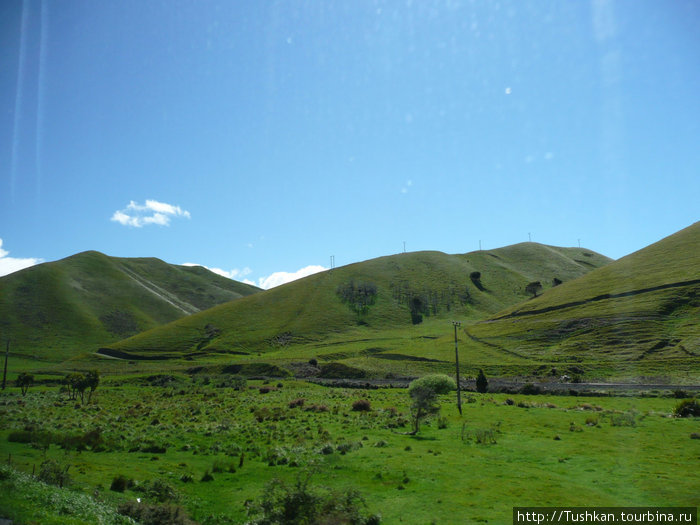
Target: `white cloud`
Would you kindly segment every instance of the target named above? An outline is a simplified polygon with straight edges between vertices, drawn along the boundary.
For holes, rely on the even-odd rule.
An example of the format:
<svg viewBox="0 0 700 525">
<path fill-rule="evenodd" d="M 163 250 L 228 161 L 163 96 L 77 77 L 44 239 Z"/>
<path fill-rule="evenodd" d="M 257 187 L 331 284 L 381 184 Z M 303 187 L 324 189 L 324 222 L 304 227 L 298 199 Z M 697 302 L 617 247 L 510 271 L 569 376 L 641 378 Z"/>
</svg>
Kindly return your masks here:
<svg viewBox="0 0 700 525">
<path fill-rule="evenodd" d="M 264 289 L 268 289 L 285 284 L 304 277 L 327 270 L 328 268 L 318 265 L 310 265 L 292 273 L 282 271 L 274 273 L 266 277 L 259 278 L 257 286 Z"/>
<path fill-rule="evenodd" d="M 38 258 L 20 258 L 8 257 L 9 252 L 3 249 L 2 248 L 3 241 L 0 238 L 0 276 L 4 276 L 20 270 L 43 262 L 43 260 Z"/>
<path fill-rule="evenodd" d="M 268 276 L 258 278 L 257 282 L 246 277 L 253 273 L 249 267 L 227 271 L 219 268 L 212 268 L 196 263 L 184 263 L 183 266 L 201 266 L 219 275 L 264 289 L 269 289 L 320 272 L 328 270 L 328 268 L 318 265 L 310 265 L 295 272 L 275 272 Z"/>
<path fill-rule="evenodd" d="M 180 217 L 191 218 L 190 212 L 177 206 L 149 199 L 142 205 L 134 201 L 130 201 L 126 208 L 122 210 L 115 211 L 111 218 L 112 221 L 117 222 L 125 226 L 135 227 L 139 228 L 150 224 L 154 224 L 164 226 L 168 226 L 172 217 Z"/>
<path fill-rule="evenodd" d="M 200 266 L 212 272 L 224 277 L 235 280 L 241 281 L 241 279 L 248 275 L 249 275 L 253 272 L 250 268 L 246 267 L 242 269 L 233 269 L 228 271 L 218 268 L 207 267 L 207 266 L 195 263 L 183 263 L 183 266 Z M 255 283 L 249 282 L 247 283 L 255 285 Z M 246 282 L 246 280 L 242 282 Z"/>
</svg>

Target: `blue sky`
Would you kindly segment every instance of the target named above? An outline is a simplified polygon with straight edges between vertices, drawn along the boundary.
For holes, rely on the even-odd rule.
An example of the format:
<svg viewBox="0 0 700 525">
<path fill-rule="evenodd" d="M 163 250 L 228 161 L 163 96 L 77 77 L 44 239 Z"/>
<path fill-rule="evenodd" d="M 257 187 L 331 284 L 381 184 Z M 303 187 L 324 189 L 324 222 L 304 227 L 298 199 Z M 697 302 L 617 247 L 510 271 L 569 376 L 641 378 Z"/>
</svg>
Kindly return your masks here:
<svg viewBox="0 0 700 525">
<path fill-rule="evenodd" d="M 304 2 L 252 1 L 4 0 L 0 12 L 0 274 L 39 261 L 53 261 L 87 249 L 125 257 L 154 256 L 175 264 L 197 263 L 267 287 L 291 278 L 289 274 L 327 267 L 333 254 L 336 266 L 403 251 L 433 250 L 460 254 L 529 240 L 563 246 L 581 245 L 617 259 L 697 221 L 700 196 L 700 34 L 700 3 L 692 1 L 374 1 Z"/>
</svg>

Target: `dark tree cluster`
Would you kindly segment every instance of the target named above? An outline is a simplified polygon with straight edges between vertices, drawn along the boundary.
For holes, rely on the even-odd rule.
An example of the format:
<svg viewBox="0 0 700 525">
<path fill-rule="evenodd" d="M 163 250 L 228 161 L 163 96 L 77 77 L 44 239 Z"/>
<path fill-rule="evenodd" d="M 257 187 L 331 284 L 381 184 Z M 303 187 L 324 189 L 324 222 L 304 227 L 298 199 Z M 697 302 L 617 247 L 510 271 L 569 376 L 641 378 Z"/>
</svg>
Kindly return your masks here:
<svg viewBox="0 0 700 525">
<path fill-rule="evenodd" d="M 360 316 L 364 315 L 369 311 L 369 307 L 375 303 L 377 294 L 377 286 L 369 282 L 356 282 L 351 279 L 348 283 L 338 286 L 336 292 L 340 299 L 344 302 L 356 313 Z"/>
<path fill-rule="evenodd" d="M 395 283 L 391 283 L 392 296 L 397 303 L 405 305 L 409 308 L 410 313 L 413 324 L 418 324 L 422 322 L 424 316 L 436 315 L 443 311 L 449 312 L 454 305 L 458 305 L 463 306 L 469 302 L 470 298 L 469 292 L 466 286 L 462 287 L 452 284 L 446 288 L 441 290 L 426 288 L 419 290 L 412 289 L 410 284 L 406 281 Z"/>
<path fill-rule="evenodd" d="M 92 370 L 85 373 L 75 372 L 68 375 L 64 381 L 68 389 L 69 399 L 76 400 L 79 394 L 81 403 L 85 403 L 84 396 L 85 392 L 88 391 L 88 397 L 87 402 L 90 403 L 93 394 L 99 384 L 100 379 L 98 370 Z"/>
</svg>

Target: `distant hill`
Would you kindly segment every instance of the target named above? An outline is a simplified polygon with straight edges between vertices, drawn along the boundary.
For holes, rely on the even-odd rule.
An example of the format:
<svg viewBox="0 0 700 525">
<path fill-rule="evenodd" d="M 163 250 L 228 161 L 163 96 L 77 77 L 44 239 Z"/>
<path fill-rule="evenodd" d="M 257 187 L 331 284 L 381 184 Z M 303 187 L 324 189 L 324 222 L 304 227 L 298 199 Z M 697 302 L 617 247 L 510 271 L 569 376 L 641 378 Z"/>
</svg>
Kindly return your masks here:
<svg viewBox="0 0 700 525">
<path fill-rule="evenodd" d="M 265 354 L 267 359 L 290 359 L 318 353 L 318 349 L 331 344 L 339 351 L 356 341 L 367 341 L 370 346 L 387 337 L 390 332 L 413 333 L 422 331 L 441 319 L 452 318 L 481 319 L 527 298 L 526 284 L 539 280 L 546 289 L 556 280 L 567 282 L 609 263 L 611 259 L 582 248 L 559 248 L 533 243 L 524 243 L 499 249 L 452 255 L 436 252 L 416 252 L 383 257 L 334 269 L 195 314 L 111 345 L 104 353 L 134 358 L 203 358 L 217 354 Z"/>
<path fill-rule="evenodd" d="M 623 368 L 631 376 L 660 375 L 679 375 L 700 376 L 700 221 L 662 240 L 575 280 L 549 290 L 540 296 L 503 310 L 487 321 L 478 323 L 468 328 L 470 352 L 476 356 L 484 349 L 491 353 L 514 354 L 533 361 L 555 363 L 586 363 L 578 367 L 604 374 L 616 374 Z"/>
<path fill-rule="evenodd" d="M 155 258 L 115 258 L 90 250 L 59 261 L 41 264 L 0 278 L 0 332 L 3 338 L 10 338 L 12 352 L 51 361 L 60 361 L 82 352 L 138 333 L 225 302 L 259 292 L 258 288 L 222 277 L 203 268 L 171 265 Z"/>
</svg>

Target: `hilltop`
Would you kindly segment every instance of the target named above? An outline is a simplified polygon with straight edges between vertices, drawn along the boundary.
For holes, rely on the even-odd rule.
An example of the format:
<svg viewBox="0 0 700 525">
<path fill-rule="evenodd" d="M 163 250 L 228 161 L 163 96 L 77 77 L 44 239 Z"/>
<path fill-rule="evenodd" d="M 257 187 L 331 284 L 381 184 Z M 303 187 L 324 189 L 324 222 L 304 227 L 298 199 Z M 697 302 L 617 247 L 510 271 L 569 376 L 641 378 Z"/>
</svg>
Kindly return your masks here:
<svg viewBox="0 0 700 525">
<path fill-rule="evenodd" d="M 110 343 L 214 306 L 258 292 L 258 288 L 222 277 L 204 268 L 172 265 L 155 258 L 123 258 L 111 257 L 95 251 L 88 251 L 57 261 L 38 265 L 0 278 L 0 332 L 12 341 L 12 352 L 48 361 L 58 362 L 99 345 Z"/>
</svg>

